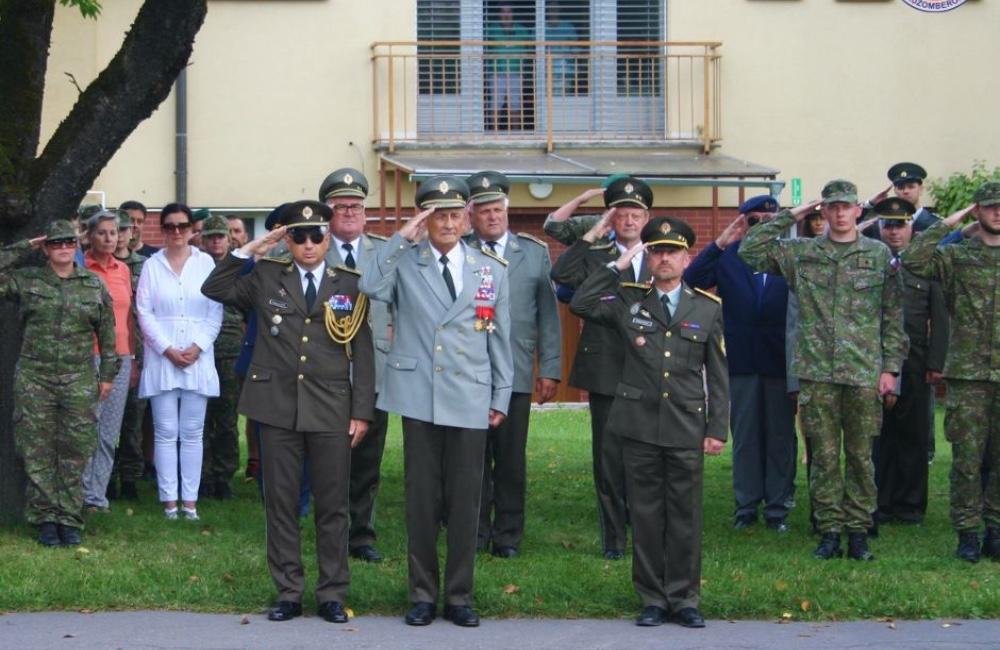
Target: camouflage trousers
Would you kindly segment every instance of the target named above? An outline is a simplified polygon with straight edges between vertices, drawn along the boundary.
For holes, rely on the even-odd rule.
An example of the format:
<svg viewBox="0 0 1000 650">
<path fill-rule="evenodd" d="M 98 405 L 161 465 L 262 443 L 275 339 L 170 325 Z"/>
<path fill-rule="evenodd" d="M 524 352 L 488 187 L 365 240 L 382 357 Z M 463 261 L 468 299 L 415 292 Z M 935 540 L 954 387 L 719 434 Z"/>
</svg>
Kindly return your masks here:
<svg viewBox="0 0 1000 650">
<path fill-rule="evenodd" d="M 872 439 L 880 432 L 882 408 L 876 389 L 801 380 L 799 400 L 801 425 L 809 440 L 811 465 L 809 482 L 812 505 L 819 530 L 823 532 L 865 532 L 872 524 L 872 514 L 876 506 L 876 490 L 872 457 Z M 843 446 L 845 459 L 844 471 L 841 470 L 840 451 Z"/>
<path fill-rule="evenodd" d="M 947 385 L 947 403 L 945 421 L 945 436 L 952 445 L 952 465 L 950 473 L 950 516 L 955 529 L 961 532 L 980 530 L 984 519 L 988 526 L 1000 526 L 1000 477 L 996 476 L 1000 464 L 1000 383 L 949 379 Z M 992 468 L 984 489 L 980 472 L 984 461 Z"/>
<path fill-rule="evenodd" d="M 138 398 L 138 388 L 130 388 L 127 394 L 118 447 L 116 451 L 115 462 L 112 474 L 112 481 L 118 475 L 123 482 L 138 482 L 142 477 L 144 469 L 143 436 L 143 423 L 149 400 Z"/>
<path fill-rule="evenodd" d="M 234 369 L 236 359 L 232 357 L 217 357 L 215 361 L 220 383 L 220 396 L 209 399 L 203 438 L 202 481 L 228 482 L 236 471 L 239 461 L 239 439 L 237 407 L 240 394 L 240 383 Z"/>
<path fill-rule="evenodd" d="M 77 372 L 57 374 L 49 367 L 32 367 L 21 363 L 15 375 L 14 433 L 17 450 L 22 457 L 27 478 L 25 517 L 31 525 L 50 522 L 82 528 L 83 487 L 82 483 L 84 468 L 98 444 L 96 409 L 98 400 L 98 381 L 93 367 L 89 362 Z"/>
</svg>

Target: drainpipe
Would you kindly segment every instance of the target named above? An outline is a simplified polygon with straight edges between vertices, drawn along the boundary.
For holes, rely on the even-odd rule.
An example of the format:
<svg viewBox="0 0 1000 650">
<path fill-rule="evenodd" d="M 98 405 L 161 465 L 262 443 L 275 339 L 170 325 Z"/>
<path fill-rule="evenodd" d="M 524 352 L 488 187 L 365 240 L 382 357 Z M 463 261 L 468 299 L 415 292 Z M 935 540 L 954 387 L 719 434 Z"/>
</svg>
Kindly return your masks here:
<svg viewBox="0 0 1000 650">
<path fill-rule="evenodd" d="M 186 204 L 187 200 L 187 105 L 186 82 L 186 68 L 181 70 L 176 80 L 175 89 L 175 201 Z"/>
</svg>

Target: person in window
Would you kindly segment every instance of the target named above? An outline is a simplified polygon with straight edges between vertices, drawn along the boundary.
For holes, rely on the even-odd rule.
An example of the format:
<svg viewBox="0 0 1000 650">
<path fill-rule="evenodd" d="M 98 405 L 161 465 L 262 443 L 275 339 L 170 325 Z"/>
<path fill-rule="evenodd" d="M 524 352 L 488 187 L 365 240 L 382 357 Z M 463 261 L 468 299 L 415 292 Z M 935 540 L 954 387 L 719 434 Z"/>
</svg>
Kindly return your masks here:
<svg viewBox="0 0 1000 650">
<path fill-rule="evenodd" d="M 190 244 L 192 224 L 191 210 L 185 205 L 171 202 L 161 211 L 161 225 L 166 245 L 146 262 L 139 280 L 136 303 L 139 320 L 145 343 L 144 364 L 139 387 L 139 398 L 149 398 L 153 416 L 155 461 L 159 494 L 167 519 L 178 519 L 178 495 L 182 501 L 181 513 L 189 520 L 198 520 L 196 505 L 200 483 L 203 448 L 202 438 L 208 399 L 219 395 L 219 381 L 214 362 L 213 344 L 221 328 L 222 305 L 203 296 L 201 286 L 215 267 L 213 258 Z M 180 490 L 178 490 L 178 439 L 180 443 Z"/>
<path fill-rule="evenodd" d="M 552 91 L 554 96 L 573 95 L 578 94 L 576 75 L 577 58 L 580 48 L 569 45 L 553 45 L 548 48 L 549 53 L 552 58 Z M 575 27 L 572 22 L 563 16 L 562 7 L 558 4 L 554 4 L 549 7 L 549 14 L 546 29 L 546 41 L 565 42 L 579 40 L 579 36 Z"/>
<path fill-rule="evenodd" d="M 512 42 L 519 41 L 530 41 L 532 37 L 530 30 L 515 22 L 513 8 L 509 5 L 500 5 L 494 21 L 486 27 L 486 40 L 504 43 L 487 46 L 487 55 L 488 85 L 486 101 L 487 121 L 488 128 L 499 130 L 515 130 L 522 129 L 524 125 L 523 106 L 524 106 L 523 79 L 522 71 L 529 48 Z"/>
</svg>

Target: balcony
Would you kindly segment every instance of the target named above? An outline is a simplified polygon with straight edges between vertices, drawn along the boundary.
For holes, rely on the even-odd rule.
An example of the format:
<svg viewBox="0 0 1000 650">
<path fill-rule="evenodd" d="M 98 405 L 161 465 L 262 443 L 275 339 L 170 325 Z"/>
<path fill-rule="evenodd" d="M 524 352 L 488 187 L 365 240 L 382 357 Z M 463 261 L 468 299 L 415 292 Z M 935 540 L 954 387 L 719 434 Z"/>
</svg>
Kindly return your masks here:
<svg viewBox="0 0 1000 650">
<path fill-rule="evenodd" d="M 722 138 L 719 42 L 601 41 L 414 41 L 410 42 L 376 42 L 371 46 L 373 83 L 373 143 L 378 150 L 392 152 L 407 145 L 453 147 L 543 147 L 549 154 L 559 147 L 601 144 L 609 146 L 677 146 L 710 152 Z"/>
</svg>

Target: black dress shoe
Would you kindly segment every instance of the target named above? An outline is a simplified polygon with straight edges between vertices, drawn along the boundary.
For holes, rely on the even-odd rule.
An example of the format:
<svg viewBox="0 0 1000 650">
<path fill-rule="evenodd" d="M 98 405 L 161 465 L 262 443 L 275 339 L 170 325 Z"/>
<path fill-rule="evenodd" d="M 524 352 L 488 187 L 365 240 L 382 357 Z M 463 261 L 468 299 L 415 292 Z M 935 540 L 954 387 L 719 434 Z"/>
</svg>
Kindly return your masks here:
<svg viewBox="0 0 1000 650">
<path fill-rule="evenodd" d="M 137 501 L 139 500 L 136 483 L 131 481 L 124 481 L 121 483 L 120 498 L 124 500 Z"/>
<path fill-rule="evenodd" d="M 43 545 L 49 547 L 57 547 L 63 545 L 58 532 L 57 525 L 52 522 L 46 522 L 38 525 L 38 542 Z M 978 549 L 978 536 L 977 538 L 977 551 Z"/>
<path fill-rule="evenodd" d="M 737 530 L 748 528 L 756 523 L 757 518 L 756 514 L 742 514 L 735 517 L 733 525 L 733 528 Z"/>
<path fill-rule="evenodd" d="M 699 611 L 693 607 L 686 607 L 670 615 L 669 621 L 688 628 L 705 628 L 705 620 Z"/>
<path fill-rule="evenodd" d="M 770 530 L 780 533 L 785 533 L 789 531 L 789 527 L 785 519 L 780 517 L 775 517 L 766 519 L 766 527 Z"/>
<path fill-rule="evenodd" d="M 213 495 L 216 500 L 231 500 L 235 497 L 228 481 L 217 481 L 214 485 Z"/>
<path fill-rule="evenodd" d="M 274 607 L 270 609 L 267 616 L 268 620 L 280 622 L 289 620 L 302 615 L 302 610 L 301 603 L 288 601 L 278 601 Z"/>
<path fill-rule="evenodd" d="M 325 620 L 332 623 L 344 623 L 348 622 L 348 616 L 342 604 L 337 601 L 329 601 L 319 604 L 317 614 Z"/>
<path fill-rule="evenodd" d="M 479 615 L 469 606 L 458 606 L 446 605 L 444 611 L 444 618 L 461 627 L 478 627 L 480 623 Z"/>
<path fill-rule="evenodd" d="M 60 524 L 57 528 L 59 537 L 63 545 L 68 546 L 77 546 L 81 544 L 82 540 L 81 541 L 80 529 L 75 527 L 62 525 Z"/>
<path fill-rule="evenodd" d="M 505 545 L 494 546 L 492 553 L 496 557 L 508 559 L 518 557 L 519 553 L 518 549 L 515 546 Z"/>
<path fill-rule="evenodd" d="M 624 554 L 623 551 L 617 550 L 606 550 L 603 555 L 605 560 L 620 560 L 624 558 Z"/>
<path fill-rule="evenodd" d="M 660 626 L 668 620 L 668 615 L 665 609 L 656 606 L 645 606 L 636 620 L 636 626 Z"/>
<path fill-rule="evenodd" d="M 436 607 L 433 603 L 425 602 L 419 602 L 414 604 L 405 616 L 405 624 L 413 626 L 425 626 L 430 624 L 436 618 Z"/>
<path fill-rule="evenodd" d="M 371 563 L 377 563 L 383 561 L 383 557 L 372 545 L 363 545 L 349 551 L 350 556 Z"/>
</svg>

